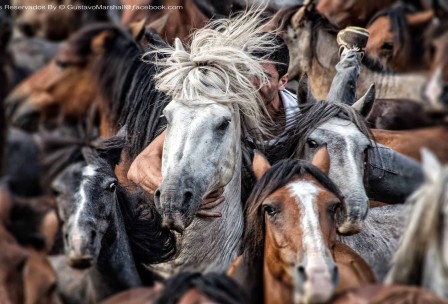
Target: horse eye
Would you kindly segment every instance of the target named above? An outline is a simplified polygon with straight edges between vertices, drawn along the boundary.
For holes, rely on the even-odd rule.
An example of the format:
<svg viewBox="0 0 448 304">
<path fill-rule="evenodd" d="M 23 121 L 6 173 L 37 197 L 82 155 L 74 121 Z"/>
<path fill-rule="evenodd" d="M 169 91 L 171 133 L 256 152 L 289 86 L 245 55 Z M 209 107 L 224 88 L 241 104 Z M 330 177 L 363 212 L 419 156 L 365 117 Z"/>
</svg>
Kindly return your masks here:
<svg viewBox="0 0 448 304">
<path fill-rule="evenodd" d="M 316 148 L 318 147 L 318 143 L 317 145 L 316 141 L 309 139 L 308 139 L 307 143 L 310 148 Z"/>
<path fill-rule="evenodd" d="M 226 120 L 224 121 L 219 125 L 217 129 L 220 131 L 225 131 L 229 125 L 230 124 L 230 120 Z"/>
<path fill-rule="evenodd" d="M 272 217 L 273 216 L 278 212 L 273 208 L 274 207 L 268 205 L 264 205 L 263 207 L 263 211 L 267 214 Z"/>
<path fill-rule="evenodd" d="M 66 62 L 59 59 L 56 59 L 55 62 L 58 67 L 62 69 L 63 69 L 69 66 L 70 65 Z"/>
<path fill-rule="evenodd" d="M 381 48 L 384 50 L 393 50 L 393 44 L 389 43 L 388 43 L 387 42 L 383 44 Z"/>
<path fill-rule="evenodd" d="M 334 203 L 329 206 L 328 209 L 329 215 L 330 213 L 333 217 L 335 215 L 337 210 L 339 209 L 340 205 L 340 203 L 338 202 L 336 203 Z"/>
<path fill-rule="evenodd" d="M 114 182 L 110 184 L 108 190 L 111 192 L 115 192 L 116 188 L 116 183 Z"/>
</svg>

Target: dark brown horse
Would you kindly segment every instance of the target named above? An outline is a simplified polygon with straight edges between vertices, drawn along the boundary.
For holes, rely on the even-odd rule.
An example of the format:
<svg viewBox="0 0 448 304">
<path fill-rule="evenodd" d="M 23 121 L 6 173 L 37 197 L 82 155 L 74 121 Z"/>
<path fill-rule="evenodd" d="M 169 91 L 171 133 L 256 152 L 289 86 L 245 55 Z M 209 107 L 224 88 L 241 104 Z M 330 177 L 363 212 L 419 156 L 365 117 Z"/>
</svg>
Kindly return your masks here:
<svg viewBox="0 0 448 304">
<path fill-rule="evenodd" d="M 370 35 L 366 48 L 366 54 L 373 59 L 381 63 L 385 69 L 388 68 L 396 72 L 404 72 L 424 70 L 428 69 L 424 56 L 424 33 L 433 18 L 433 11 L 416 12 L 415 7 L 404 5 L 398 5 L 379 12 L 369 21 L 368 28 Z"/>
<path fill-rule="evenodd" d="M 315 167 L 305 161 L 282 161 L 271 167 L 261 154 L 256 154 L 253 163 L 254 171 L 258 181 L 248 201 L 246 213 L 246 223 L 244 240 L 247 247 L 230 272 L 248 291 L 254 303 L 277 303 L 320 303 L 328 301 L 335 293 L 361 286 L 374 281 L 373 273 L 365 261 L 349 247 L 336 240 L 336 228 L 341 222 L 341 213 L 346 212 L 345 204 L 338 189 L 325 174 Z M 323 147 L 313 161 L 324 170 L 329 170 L 328 152 Z M 320 154 L 327 154 L 322 158 Z"/>
</svg>

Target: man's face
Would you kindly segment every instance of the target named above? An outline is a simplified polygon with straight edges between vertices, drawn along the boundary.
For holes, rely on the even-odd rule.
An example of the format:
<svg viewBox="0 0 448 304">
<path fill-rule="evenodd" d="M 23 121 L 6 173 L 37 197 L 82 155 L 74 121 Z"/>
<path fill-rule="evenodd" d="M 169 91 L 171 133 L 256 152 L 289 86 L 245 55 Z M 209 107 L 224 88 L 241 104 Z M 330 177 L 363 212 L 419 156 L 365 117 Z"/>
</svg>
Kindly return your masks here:
<svg viewBox="0 0 448 304">
<path fill-rule="evenodd" d="M 279 93 L 279 91 L 285 89 L 288 78 L 287 73 L 279 79 L 279 75 L 274 64 L 264 63 L 266 64 L 262 64 L 264 70 L 269 82 L 265 85 L 261 87 L 259 92 L 265 105 L 268 106 L 274 101 L 276 97 Z"/>
</svg>

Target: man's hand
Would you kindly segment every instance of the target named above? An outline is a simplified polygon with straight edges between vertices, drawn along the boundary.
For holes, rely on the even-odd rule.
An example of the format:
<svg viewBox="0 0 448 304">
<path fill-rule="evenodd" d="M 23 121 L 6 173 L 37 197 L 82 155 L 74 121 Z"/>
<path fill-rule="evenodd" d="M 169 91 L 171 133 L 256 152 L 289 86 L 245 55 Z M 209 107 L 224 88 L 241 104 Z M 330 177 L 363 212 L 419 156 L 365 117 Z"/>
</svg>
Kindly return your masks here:
<svg viewBox="0 0 448 304">
<path fill-rule="evenodd" d="M 130 167 L 127 175 L 128 179 L 142 187 L 146 192 L 153 196 L 157 188 L 159 188 L 162 182 L 162 176 L 161 171 L 163 147 L 166 134 L 166 129 L 157 137 L 135 158 Z"/>
<path fill-rule="evenodd" d="M 153 197 L 155 192 L 160 186 L 163 180 L 161 171 L 163 147 L 166 134 L 166 129 L 157 137 L 135 158 L 130 167 L 127 175 L 128 179 L 141 187 Z M 197 216 L 202 217 L 220 217 L 222 216 L 220 212 L 209 211 L 225 201 L 225 199 L 222 195 L 224 191 L 224 188 L 219 188 L 211 193 L 203 200 L 197 213 Z"/>
</svg>

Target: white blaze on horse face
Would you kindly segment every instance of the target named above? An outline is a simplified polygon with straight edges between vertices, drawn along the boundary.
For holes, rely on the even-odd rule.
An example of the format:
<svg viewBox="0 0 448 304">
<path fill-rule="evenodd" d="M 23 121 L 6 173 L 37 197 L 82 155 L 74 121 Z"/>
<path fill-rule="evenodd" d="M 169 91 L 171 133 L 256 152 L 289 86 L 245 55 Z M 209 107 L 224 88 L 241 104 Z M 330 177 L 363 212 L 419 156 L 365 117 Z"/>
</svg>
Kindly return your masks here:
<svg viewBox="0 0 448 304">
<path fill-rule="evenodd" d="M 172 101 L 164 110 L 168 123 L 167 133 L 163 151 L 162 166 L 162 175 L 164 180 L 174 184 L 178 183 L 177 179 L 184 178 L 190 180 L 194 188 L 197 182 L 208 183 L 207 188 L 215 188 L 225 186 L 232 179 L 236 162 L 236 144 L 240 136 L 240 129 L 239 116 L 230 105 L 210 104 L 206 105 L 202 104 L 198 106 L 187 105 L 179 101 Z M 228 122 L 228 126 L 222 130 L 218 127 Z"/>
<path fill-rule="evenodd" d="M 302 241 L 307 263 L 306 267 L 309 267 L 325 265 L 326 248 L 319 220 L 319 216 L 316 204 L 316 199 L 319 192 L 319 188 L 314 183 L 305 181 L 297 181 L 288 185 L 288 188 L 292 196 L 295 198 L 299 208 L 301 216 L 301 223 L 303 240 Z"/>
<path fill-rule="evenodd" d="M 87 201 L 85 189 L 84 189 L 90 177 L 94 176 L 96 173 L 96 169 L 94 166 L 88 165 L 82 170 L 82 181 L 79 189 L 78 192 L 75 197 L 79 200 L 77 204 L 77 207 L 74 215 L 73 224 L 74 225 L 73 229 L 73 235 L 79 234 L 77 233 L 80 232 L 79 226 L 79 222 L 80 218 L 82 212 L 85 208 Z"/>
</svg>

